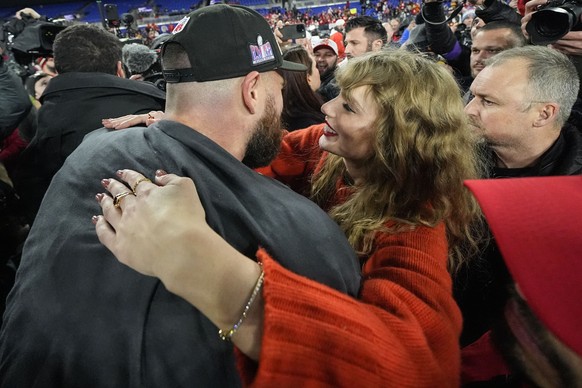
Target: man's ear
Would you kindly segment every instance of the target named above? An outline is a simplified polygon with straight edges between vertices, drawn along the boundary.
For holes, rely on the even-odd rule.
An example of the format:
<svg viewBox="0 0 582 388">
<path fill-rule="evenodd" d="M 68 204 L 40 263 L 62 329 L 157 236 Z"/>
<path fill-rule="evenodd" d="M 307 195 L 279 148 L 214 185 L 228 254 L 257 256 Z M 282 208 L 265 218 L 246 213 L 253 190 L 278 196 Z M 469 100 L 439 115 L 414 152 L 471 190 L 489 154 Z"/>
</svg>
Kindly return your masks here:
<svg viewBox="0 0 582 388">
<path fill-rule="evenodd" d="M 242 92 L 243 102 L 248 111 L 252 114 L 255 114 L 258 102 L 259 86 L 259 81 L 261 77 L 260 72 L 254 71 L 245 76 L 242 82 Z"/>
<path fill-rule="evenodd" d="M 126 78 L 124 69 L 123 65 L 121 61 L 118 61 L 117 64 L 117 69 L 116 74 L 117 76 L 122 78 Z"/>
<path fill-rule="evenodd" d="M 534 126 L 539 127 L 545 126 L 551 124 L 556 121 L 558 113 L 560 112 L 560 106 L 556 103 L 551 102 L 547 103 L 543 103 L 538 111 L 538 115 L 534 122 Z"/>
<path fill-rule="evenodd" d="M 372 42 L 372 51 L 379 51 L 382 49 L 383 45 L 383 43 L 381 39 L 377 39 Z"/>
</svg>

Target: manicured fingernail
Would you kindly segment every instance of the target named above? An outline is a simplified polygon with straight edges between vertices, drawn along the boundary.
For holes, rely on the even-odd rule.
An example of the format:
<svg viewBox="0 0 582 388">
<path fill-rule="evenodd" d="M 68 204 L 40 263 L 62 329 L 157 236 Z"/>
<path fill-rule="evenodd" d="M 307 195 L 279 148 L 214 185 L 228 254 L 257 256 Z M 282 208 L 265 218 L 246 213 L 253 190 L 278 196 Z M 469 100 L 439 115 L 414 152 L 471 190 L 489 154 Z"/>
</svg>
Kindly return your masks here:
<svg viewBox="0 0 582 388">
<path fill-rule="evenodd" d="M 156 170 L 155 174 L 157 177 L 161 177 L 162 176 L 167 175 L 167 172 L 161 169 L 157 169 L 159 170 Z"/>
<path fill-rule="evenodd" d="M 98 203 L 101 203 L 102 199 L 103 199 L 104 195 L 103 193 L 97 193 L 95 197 Z"/>
<path fill-rule="evenodd" d="M 96 224 L 98 222 L 99 218 L 98 216 L 94 215 L 93 215 L 91 219 L 93 224 Z"/>
<path fill-rule="evenodd" d="M 101 183 L 105 188 L 109 188 L 108 187 L 110 183 L 110 180 L 108 179 L 103 179 L 102 178 Z"/>
<path fill-rule="evenodd" d="M 123 174 L 123 170 L 117 170 L 116 173 L 117 176 L 122 177 Z"/>
</svg>

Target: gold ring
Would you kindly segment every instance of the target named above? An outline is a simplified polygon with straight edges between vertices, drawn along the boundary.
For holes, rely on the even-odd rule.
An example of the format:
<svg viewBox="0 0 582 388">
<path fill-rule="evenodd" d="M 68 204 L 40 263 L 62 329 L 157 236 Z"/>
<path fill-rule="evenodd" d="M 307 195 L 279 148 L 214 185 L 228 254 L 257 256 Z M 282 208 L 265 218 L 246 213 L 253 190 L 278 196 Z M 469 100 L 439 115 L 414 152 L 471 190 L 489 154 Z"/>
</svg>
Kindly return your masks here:
<svg viewBox="0 0 582 388">
<path fill-rule="evenodd" d="M 130 195 L 134 195 L 133 192 L 127 191 L 116 195 L 113 199 L 113 203 L 115 207 L 116 208 L 120 208 L 121 202 L 121 201 L 125 196 Z"/>
<path fill-rule="evenodd" d="M 145 177 L 141 177 L 143 178 L 138 179 L 134 185 L 133 186 L 132 190 L 134 194 L 137 194 L 136 191 L 139 184 L 143 182 L 150 182 L 151 184 L 151 180 Z"/>
</svg>

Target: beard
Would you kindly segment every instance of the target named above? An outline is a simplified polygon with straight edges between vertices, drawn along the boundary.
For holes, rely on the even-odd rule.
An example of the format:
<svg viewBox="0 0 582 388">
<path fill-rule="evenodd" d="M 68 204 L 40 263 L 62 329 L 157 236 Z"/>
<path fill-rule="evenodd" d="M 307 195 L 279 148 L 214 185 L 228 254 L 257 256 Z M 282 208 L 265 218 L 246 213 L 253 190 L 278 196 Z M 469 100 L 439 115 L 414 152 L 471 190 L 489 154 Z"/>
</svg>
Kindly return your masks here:
<svg viewBox="0 0 582 388">
<path fill-rule="evenodd" d="M 248 142 L 244 157 L 242 163 L 253 169 L 266 166 L 276 157 L 279 152 L 283 135 L 282 129 L 282 123 L 280 115 L 276 112 L 274 100 L 270 95 L 267 99 L 264 115 L 258 121 Z"/>
</svg>

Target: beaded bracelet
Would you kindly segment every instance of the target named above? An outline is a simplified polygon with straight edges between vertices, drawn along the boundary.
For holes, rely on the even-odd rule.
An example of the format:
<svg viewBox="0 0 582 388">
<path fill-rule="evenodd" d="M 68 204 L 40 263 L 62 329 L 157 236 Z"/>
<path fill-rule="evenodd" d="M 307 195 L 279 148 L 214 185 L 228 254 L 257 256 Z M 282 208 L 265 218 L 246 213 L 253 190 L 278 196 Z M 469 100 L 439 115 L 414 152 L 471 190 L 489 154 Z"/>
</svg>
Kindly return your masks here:
<svg viewBox="0 0 582 388">
<path fill-rule="evenodd" d="M 247 314 L 260 290 L 262 286 L 264 278 L 264 271 L 262 270 L 250 297 L 243 310 L 242 314 L 239 319 L 230 330 L 225 330 L 220 329 L 218 332 L 219 337 L 224 341 L 231 342 L 231 338 L 237 331 L 240 327 L 246 318 Z"/>
</svg>

